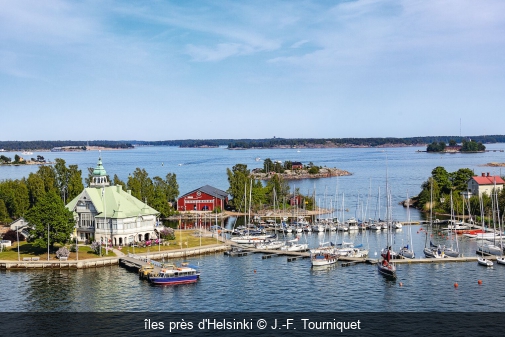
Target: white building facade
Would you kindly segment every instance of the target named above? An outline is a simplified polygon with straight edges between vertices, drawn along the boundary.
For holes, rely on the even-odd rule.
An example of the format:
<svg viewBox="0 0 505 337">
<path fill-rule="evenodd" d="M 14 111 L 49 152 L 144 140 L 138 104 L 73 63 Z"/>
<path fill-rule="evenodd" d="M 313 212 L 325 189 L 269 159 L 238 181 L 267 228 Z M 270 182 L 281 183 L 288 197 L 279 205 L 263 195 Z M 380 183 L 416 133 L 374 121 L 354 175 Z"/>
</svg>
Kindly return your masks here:
<svg viewBox="0 0 505 337">
<path fill-rule="evenodd" d="M 107 242 L 115 246 L 120 246 L 142 241 L 152 240 L 158 238 L 156 228 L 159 212 L 150 207 L 143 202 L 131 195 L 131 191 L 123 191 L 120 185 L 110 186 L 105 169 L 100 158 L 96 167 L 93 172 L 92 180 L 90 187 L 86 188 L 65 207 L 74 212 L 76 223 L 76 234 L 79 241 L 90 241 Z"/>
</svg>

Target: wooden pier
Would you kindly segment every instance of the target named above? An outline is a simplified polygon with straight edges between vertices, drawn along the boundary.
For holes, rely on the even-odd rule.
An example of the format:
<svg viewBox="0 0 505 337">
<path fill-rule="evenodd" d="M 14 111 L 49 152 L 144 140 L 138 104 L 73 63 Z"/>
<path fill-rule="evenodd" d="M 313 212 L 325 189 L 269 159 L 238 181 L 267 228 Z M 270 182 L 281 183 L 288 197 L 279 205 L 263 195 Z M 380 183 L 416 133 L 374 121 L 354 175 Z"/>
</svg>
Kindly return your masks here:
<svg viewBox="0 0 505 337">
<path fill-rule="evenodd" d="M 276 250 L 269 250 L 250 248 L 243 248 L 243 252 L 250 254 L 255 253 L 263 254 L 262 259 L 269 259 L 274 257 L 285 256 L 287 257 L 287 262 L 293 262 L 302 259 L 310 258 L 310 252 L 295 252 Z M 399 264 L 408 264 L 431 263 L 469 262 L 477 262 L 479 256 L 474 256 L 451 257 L 439 258 L 428 258 L 406 259 L 403 258 L 391 260 L 392 263 Z M 338 260 L 341 266 L 346 267 L 362 263 L 371 264 L 375 264 L 380 261 L 380 259 L 340 256 Z M 496 260 L 497 256 L 486 256 L 487 259 L 492 260 Z M 232 245 L 237 246 L 237 243 Z"/>
</svg>

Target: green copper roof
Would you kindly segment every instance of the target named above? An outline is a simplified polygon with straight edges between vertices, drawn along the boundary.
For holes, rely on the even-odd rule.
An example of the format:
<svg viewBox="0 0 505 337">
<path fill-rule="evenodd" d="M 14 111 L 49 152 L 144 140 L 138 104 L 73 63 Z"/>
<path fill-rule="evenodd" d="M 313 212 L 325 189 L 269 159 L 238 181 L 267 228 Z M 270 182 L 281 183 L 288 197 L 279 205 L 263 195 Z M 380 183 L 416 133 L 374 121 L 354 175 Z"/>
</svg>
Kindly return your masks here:
<svg viewBox="0 0 505 337">
<path fill-rule="evenodd" d="M 96 176 L 105 176 L 107 175 L 105 170 L 102 164 L 101 157 L 99 157 L 98 163 L 93 172 L 93 175 Z"/>
<path fill-rule="evenodd" d="M 103 217 L 120 219 L 140 216 L 145 215 L 157 215 L 160 213 L 144 203 L 130 194 L 124 191 L 118 186 L 107 186 L 103 188 L 91 187 L 85 188 L 83 192 L 75 198 L 66 206 L 69 210 L 74 211 L 78 201 L 83 199 L 86 195 L 86 200 L 91 201 L 98 213 L 97 218 L 103 218 Z"/>
</svg>

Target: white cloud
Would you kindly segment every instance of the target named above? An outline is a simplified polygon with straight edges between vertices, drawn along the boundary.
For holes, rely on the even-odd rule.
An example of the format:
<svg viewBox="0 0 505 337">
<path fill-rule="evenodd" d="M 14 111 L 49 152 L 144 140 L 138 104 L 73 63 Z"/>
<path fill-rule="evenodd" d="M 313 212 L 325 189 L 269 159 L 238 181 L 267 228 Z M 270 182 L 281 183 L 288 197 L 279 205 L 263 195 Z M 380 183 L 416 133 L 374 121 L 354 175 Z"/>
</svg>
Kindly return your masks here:
<svg viewBox="0 0 505 337">
<path fill-rule="evenodd" d="M 189 44 L 187 47 L 187 51 L 190 56 L 196 61 L 219 61 L 232 56 L 242 55 L 247 54 L 252 52 L 252 48 L 240 44 L 234 43 L 220 43 L 215 48 L 211 48 L 196 46 Z"/>
<path fill-rule="evenodd" d="M 309 40 L 301 40 L 297 42 L 293 44 L 292 44 L 290 48 L 292 48 L 296 49 L 309 42 Z"/>
</svg>

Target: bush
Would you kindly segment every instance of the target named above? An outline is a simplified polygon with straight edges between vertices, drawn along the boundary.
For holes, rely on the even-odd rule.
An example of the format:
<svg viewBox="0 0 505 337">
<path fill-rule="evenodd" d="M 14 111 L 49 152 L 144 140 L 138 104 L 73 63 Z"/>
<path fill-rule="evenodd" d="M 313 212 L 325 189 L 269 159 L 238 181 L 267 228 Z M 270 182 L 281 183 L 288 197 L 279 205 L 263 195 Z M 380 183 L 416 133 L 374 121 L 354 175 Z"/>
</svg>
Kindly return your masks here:
<svg viewBox="0 0 505 337">
<path fill-rule="evenodd" d="M 68 257 L 70 254 L 69 249 L 65 247 L 60 247 L 56 253 L 57 258 L 66 257 Z"/>
<path fill-rule="evenodd" d="M 101 253 L 100 252 L 101 247 L 99 242 L 95 241 L 93 241 L 91 245 L 90 246 L 90 247 L 97 255 Z"/>
<path fill-rule="evenodd" d="M 3 237 L 3 240 L 9 240 L 12 242 L 17 242 L 17 238 L 18 236 L 16 231 L 14 230 L 10 230 L 6 232 Z M 19 241 L 24 241 L 25 239 L 23 235 L 19 234 Z"/>
<path fill-rule="evenodd" d="M 164 229 L 159 232 L 161 238 L 165 240 L 175 240 L 175 232 L 173 228 L 169 228 L 165 227 Z"/>
<path fill-rule="evenodd" d="M 221 208 L 217 206 L 217 208 L 216 206 L 212 212 L 213 213 L 221 213 L 222 212 Z"/>
</svg>

